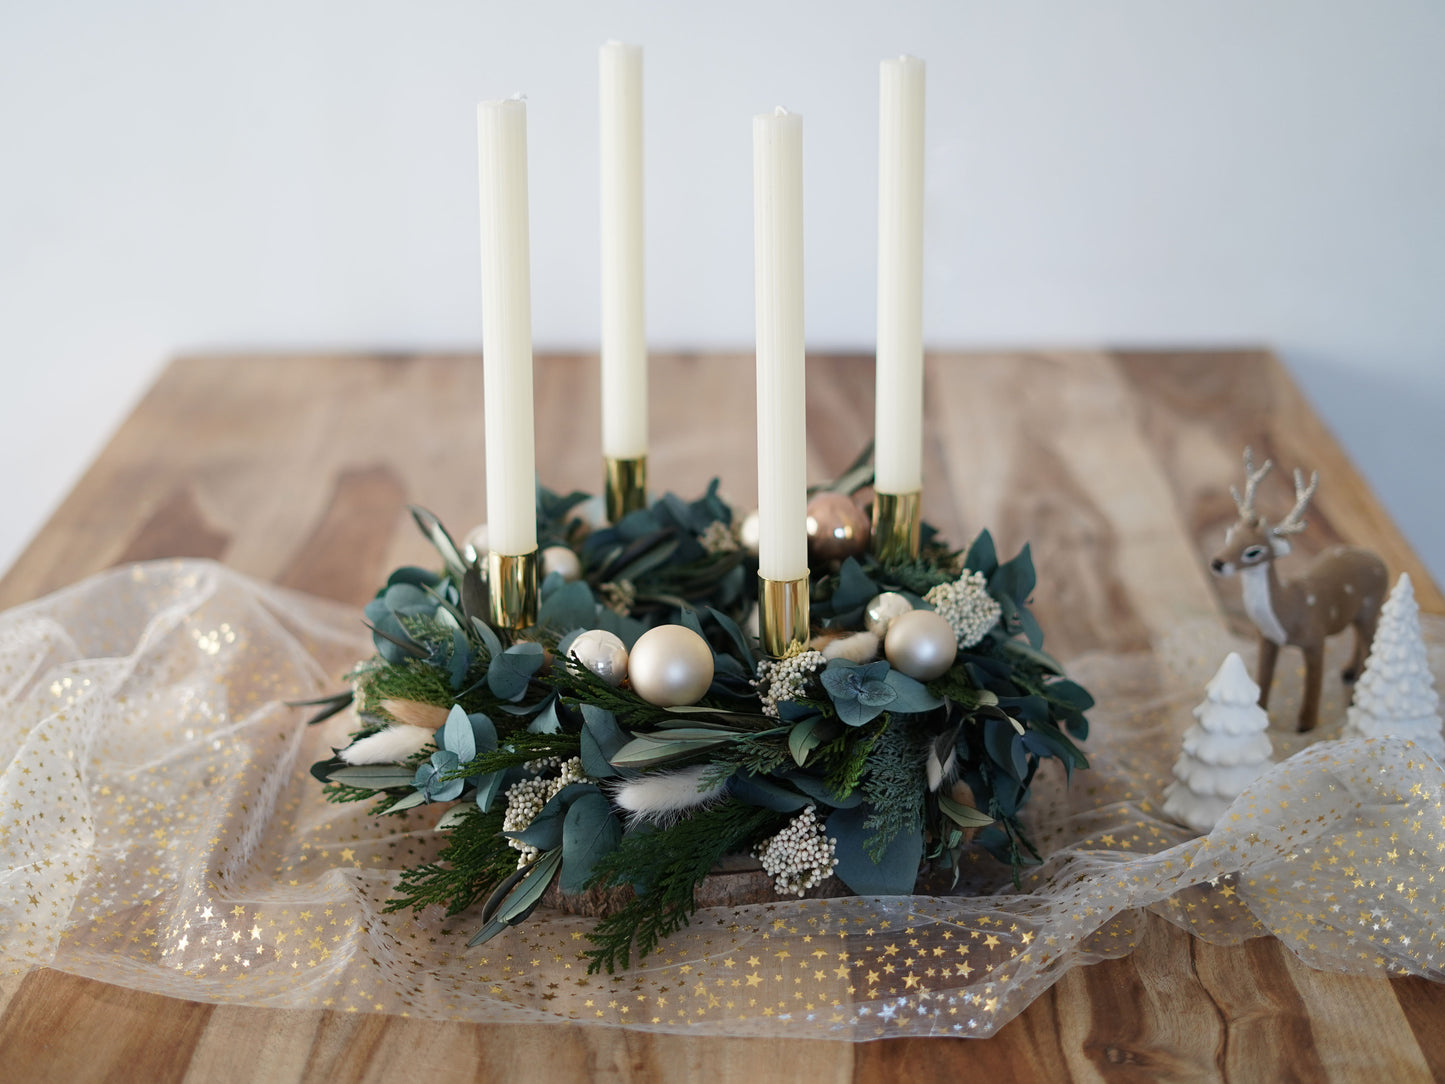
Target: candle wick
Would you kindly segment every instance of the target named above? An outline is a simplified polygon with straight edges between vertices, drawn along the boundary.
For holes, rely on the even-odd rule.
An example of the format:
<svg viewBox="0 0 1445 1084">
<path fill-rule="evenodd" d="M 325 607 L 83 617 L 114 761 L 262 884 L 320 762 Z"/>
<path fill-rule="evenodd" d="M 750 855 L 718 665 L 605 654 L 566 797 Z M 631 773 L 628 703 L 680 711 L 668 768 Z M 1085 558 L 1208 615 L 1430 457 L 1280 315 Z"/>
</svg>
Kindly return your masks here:
<svg viewBox="0 0 1445 1084">
<path fill-rule="evenodd" d="M 510 95 L 507 100 L 510 101 L 525 102 L 527 99 L 525 93 L 518 91 Z"/>
<path fill-rule="evenodd" d="M 787 109 L 779 105 L 775 109 L 774 115 L 780 117 L 790 115 Z"/>
</svg>

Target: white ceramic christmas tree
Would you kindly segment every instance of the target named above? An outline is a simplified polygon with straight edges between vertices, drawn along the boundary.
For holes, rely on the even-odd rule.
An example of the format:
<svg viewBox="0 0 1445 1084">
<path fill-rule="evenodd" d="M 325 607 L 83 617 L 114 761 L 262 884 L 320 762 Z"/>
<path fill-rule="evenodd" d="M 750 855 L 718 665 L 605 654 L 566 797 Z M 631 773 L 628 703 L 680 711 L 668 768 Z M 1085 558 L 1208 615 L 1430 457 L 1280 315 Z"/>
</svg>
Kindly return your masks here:
<svg viewBox="0 0 1445 1084">
<path fill-rule="evenodd" d="M 1445 764 L 1445 746 L 1438 697 L 1428 665 L 1413 586 L 1408 574 L 1402 574 L 1383 608 L 1370 651 L 1348 712 L 1342 737 L 1394 737 L 1410 739 L 1439 763 Z"/>
<path fill-rule="evenodd" d="M 1181 753 L 1172 770 L 1177 780 L 1165 788 L 1164 814 L 1202 833 L 1209 832 L 1236 796 L 1269 767 L 1273 747 L 1267 734 L 1268 714 L 1258 706 L 1259 690 L 1238 654 L 1231 651 L 1206 689 L 1206 699 L 1193 710 L 1197 721 L 1184 735 Z"/>
</svg>

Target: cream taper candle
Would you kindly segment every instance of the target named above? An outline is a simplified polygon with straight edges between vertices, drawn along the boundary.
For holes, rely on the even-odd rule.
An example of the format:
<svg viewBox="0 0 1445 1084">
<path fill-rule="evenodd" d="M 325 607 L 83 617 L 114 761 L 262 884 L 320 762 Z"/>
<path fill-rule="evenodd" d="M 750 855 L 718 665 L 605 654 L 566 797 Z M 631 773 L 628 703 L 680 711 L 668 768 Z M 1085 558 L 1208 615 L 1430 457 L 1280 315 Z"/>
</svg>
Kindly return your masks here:
<svg viewBox="0 0 1445 1084">
<path fill-rule="evenodd" d="M 642 49 L 637 46 L 608 41 L 599 53 L 602 324 L 601 363 L 602 437 L 604 457 L 630 460 L 646 454 L 648 437 L 647 366 L 644 311 L 642 79 Z"/>
<path fill-rule="evenodd" d="M 919 58 L 905 57 L 881 62 L 880 75 L 879 195 L 875 455 L 875 487 L 880 493 L 913 494 L 922 488 L 921 456 L 923 399 L 922 272 L 925 64 Z"/>
<path fill-rule="evenodd" d="M 517 98 L 478 104 L 480 220 L 488 544 L 494 554 L 524 555 L 536 550 L 535 471 L 527 170 L 526 108 L 524 100 Z"/>
<path fill-rule="evenodd" d="M 759 494 L 759 572 L 766 580 L 789 581 L 807 577 L 805 415 L 803 301 L 802 117 L 781 110 L 754 118 L 755 300 Z"/>
</svg>

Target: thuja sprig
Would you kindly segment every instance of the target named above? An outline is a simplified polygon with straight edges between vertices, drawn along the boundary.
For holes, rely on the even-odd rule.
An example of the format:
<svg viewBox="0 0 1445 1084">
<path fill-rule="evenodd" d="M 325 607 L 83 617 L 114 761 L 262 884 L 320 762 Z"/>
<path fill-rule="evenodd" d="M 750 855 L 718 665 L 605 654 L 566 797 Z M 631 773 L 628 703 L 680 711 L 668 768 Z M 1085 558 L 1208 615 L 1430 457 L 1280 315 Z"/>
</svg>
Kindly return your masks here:
<svg viewBox="0 0 1445 1084">
<path fill-rule="evenodd" d="M 448 830 L 448 842 L 434 861 L 403 871 L 393 896 L 384 907 L 385 912 L 395 912 L 405 908 L 418 909 L 431 904 L 443 905 L 449 915 L 456 915 L 478 902 L 499 882 L 516 871 L 517 852 L 508 846 L 501 834 L 505 810 L 501 803 L 487 813 L 469 804 L 455 826 Z"/>
<path fill-rule="evenodd" d="M 507 737 L 497 750 L 479 755 L 472 760 L 461 764 L 456 768 L 442 773 L 441 780 L 447 780 L 485 775 L 538 760 L 555 757 L 568 758 L 578 755 L 581 735 L 568 733 L 536 734 L 524 732 Z"/>
<path fill-rule="evenodd" d="M 634 948 L 639 958 L 649 955 L 661 940 L 686 925 L 695 909 L 694 890 L 724 855 L 742 850 L 781 825 L 788 818 L 770 810 L 729 800 L 655 832 L 626 835 L 617 849 L 599 860 L 587 887 L 640 886 L 640 894 L 623 907 L 598 922 L 588 936 L 596 947 L 588 951 L 588 973 L 629 967 Z"/>
<path fill-rule="evenodd" d="M 925 791 L 921 750 L 907 727 L 891 726 L 882 732 L 870 751 L 870 770 L 861 785 L 871 811 L 863 826 L 874 831 L 865 844 L 865 852 L 875 862 L 879 862 L 888 845 L 901 833 L 915 833 L 921 829 Z"/>
<path fill-rule="evenodd" d="M 818 747 L 809 763 L 819 765 L 829 787 L 842 798 L 850 795 L 860 784 L 863 776 L 869 765 L 869 757 L 875 745 L 889 725 L 890 716 L 885 714 L 878 722 L 862 728 L 849 728 L 833 741 Z"/>
</svg>

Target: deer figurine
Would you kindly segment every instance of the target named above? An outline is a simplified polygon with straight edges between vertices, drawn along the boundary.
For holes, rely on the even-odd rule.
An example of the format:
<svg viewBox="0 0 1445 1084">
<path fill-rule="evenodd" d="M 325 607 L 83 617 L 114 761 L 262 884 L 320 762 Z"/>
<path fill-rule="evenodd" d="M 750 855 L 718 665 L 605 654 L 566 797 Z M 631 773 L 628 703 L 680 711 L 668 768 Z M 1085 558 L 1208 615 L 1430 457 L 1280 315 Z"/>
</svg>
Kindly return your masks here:
<svg viewBox="0 0 1445 1084">
<path fill-rule="evenodd" d="M 1353 624 L 1355 632 L 1354 656 L 1342 676 L 1350 684 L 1359 676 L 1374 636 L 1379 611 L 1388 591 L 1387 574 L 1383 561 L 1371 551 L 1339 545 L 1321 553 L 1295 577 L 1282 580 L 1275 568 L 1276 559 L 1290 552 L 1288 537 L 1304 530 L 1303 513 L 1319 482 L 1315 471 L 1307 487 L 1299 470 L 1294 471 L 1295 505 L 1286 517 L 1272 527 L 1254 510 L 1256 488 L 1273 466 L 1269 459 L 1256 471 L 1249 448 L 1244 453 L 1246 479 L 1243 497 L 1231 486 L 1239 517 L 1227 533 L 1223 548 L 1210 560 L 1211 569 L 1216 576 L 1241 575 L 1244 608 L 1261 634 L 1259 661 L 1260 706 L 1266 708 L 1280 647 L 1287 644 L 1301 648 L 1307 670 L 1297 730 L 1310 731 L 1317 725 L 1325 639 Z"/>
</svg>

